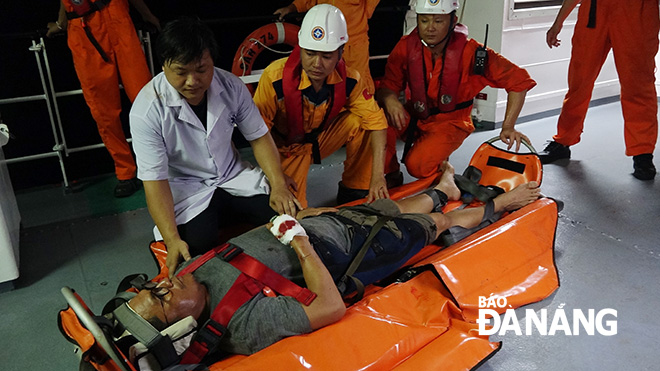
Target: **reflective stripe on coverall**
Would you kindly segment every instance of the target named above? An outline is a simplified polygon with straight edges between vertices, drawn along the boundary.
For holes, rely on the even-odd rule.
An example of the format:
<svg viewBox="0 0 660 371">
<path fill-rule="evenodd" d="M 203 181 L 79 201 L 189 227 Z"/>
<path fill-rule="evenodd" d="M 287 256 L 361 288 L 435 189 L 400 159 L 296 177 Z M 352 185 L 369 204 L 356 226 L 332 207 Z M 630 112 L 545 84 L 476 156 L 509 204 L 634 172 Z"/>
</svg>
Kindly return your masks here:
<svg viewBox="0 0 660 371">
<path fill-rule="evenodd" d="M 620 97 L 624 120 L 624 136 L 627 157 L 654 152 L 658 131 L 657 108 L 657 99 L 655 85 L 655 57 L 658 51 L 658 35 L 660 28 L 658 9 L 658 0 L 621 1 L 617 0 L 598 0 L 597 4 L 595 28 L 587 28 L 591 0 L 583 0 L 579 8 L 577 21 L 572 40 L 572 51 L 568 74 L 568 91 L 565 97 L 557 125 L 557 134 L 552 138 L 558 143 L 569 146 L 578 143 L 584 126 L 584 121 L 592 94 L 595 81 L 611 48 L 621 87 Z"/>
<path fill-rule="evenodd" d="M 115 164 L 115 174 L 120 181 L 136 177 L 136 165 L 125 136 L 120 118 L 121 104 L 119 85 L 119 74 L 121 74 L 121 82 L 131 102 L 133 101 L 140 90 L 151 78 L 151 74 L 146 64 L 146 60 L 129 13 L 127 0 L 112 0 L 106 7 L 83 18 L 72 19 L 68 21 L 68 44 L 72 54 L 76 72 L 80 81 L 85 100 L 97 125 L 99 133 Z M 90 29 L 93 35 L 110 59 L 110 63 L 105 62 L 87 36 L 82 26 L 83 19 Z M 67 12 L 73 11 L 72 0 L 63 0 Z"/>
</svg>

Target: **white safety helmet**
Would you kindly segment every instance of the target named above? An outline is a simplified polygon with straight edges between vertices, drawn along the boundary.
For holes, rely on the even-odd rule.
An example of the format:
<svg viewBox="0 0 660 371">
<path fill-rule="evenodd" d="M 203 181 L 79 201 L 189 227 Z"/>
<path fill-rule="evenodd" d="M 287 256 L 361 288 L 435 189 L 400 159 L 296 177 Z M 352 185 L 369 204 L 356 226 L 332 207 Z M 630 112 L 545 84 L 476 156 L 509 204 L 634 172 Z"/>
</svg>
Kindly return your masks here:
<svg viewBox="0 0 660 371">
<path fill-rule="evenodd" d="M 415 6 L 415 10 L 417 14 L 449 14 L 459 8 L 459 4 L 458 0 L 417 0 Z"/>
<path fill-rule="evenodd" d="M 347 27 L 344 15 L 337 7 L 327 4 L 322 4 L 312 7 L 306 14 L 301 25 L 298 35 L 298 43 L 301 48 L 316 51 L 331 52 L 336 50 L 348 41 Z"/>
</svg>

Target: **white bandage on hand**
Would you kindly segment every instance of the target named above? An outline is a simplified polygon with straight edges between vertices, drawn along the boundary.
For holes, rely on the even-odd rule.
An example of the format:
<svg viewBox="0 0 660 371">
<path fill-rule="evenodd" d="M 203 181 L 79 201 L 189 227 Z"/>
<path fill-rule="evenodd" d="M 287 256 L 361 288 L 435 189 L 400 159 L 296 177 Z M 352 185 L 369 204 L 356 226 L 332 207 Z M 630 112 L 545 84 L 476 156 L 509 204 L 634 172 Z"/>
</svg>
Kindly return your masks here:
<svg viewBox="0 0 660 371">
<path fill-rule="evenodd" d="M 291 216 L 286 214 L 282 214 L 272 219 L 273 226 L 270 228 L 270 232 L 282 243 L 288 246 L 295 236 L 303 236 L 308 237 L 304 229 L 296 219 Z"/>
</svg>

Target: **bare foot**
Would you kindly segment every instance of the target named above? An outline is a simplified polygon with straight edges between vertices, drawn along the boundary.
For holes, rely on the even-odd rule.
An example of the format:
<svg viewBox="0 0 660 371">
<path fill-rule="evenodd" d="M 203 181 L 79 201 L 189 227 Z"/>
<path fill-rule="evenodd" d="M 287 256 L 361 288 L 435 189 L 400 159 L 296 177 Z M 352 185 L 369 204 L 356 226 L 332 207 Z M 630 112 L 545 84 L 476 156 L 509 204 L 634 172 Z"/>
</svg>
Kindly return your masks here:
<svg viewBox="0 0 660 371">
<path fill-rule="evenodd" d="M 439 190 L 443 192 L 447 195 L 449 200 L 459 200 L 461 193 L 459 189 L 456 185 L 454 180 L 454 176 L 455 172 L 454 168 L 448 161 L 444 161 L 440 168 L 442 174 L 439 182 L 434 188 Z"/>
<path fill-rule="evenodd" d="M 531 182 L 524 184 L 518 186 L 512 190 L 498 196 L 494 199 L 495 207 L 495 212 L 504 211 L 502 210 L 510 211 L 518 209 L 537 200 L 541 194 L 541 191 L 537 182 L 531 180 Z"/>
</svg>

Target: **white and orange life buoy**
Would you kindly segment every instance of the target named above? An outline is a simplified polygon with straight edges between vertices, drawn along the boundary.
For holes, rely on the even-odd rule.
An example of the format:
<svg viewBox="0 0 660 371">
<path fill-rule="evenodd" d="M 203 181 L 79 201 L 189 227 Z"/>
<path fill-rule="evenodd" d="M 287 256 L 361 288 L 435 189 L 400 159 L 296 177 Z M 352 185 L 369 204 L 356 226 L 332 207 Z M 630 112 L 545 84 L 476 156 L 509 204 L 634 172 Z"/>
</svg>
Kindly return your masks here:
<svg viewBox="0 0 660 371">
<path fill-rule="evenodd" d="M 273 45 L 284 44 L 294 47 L 298 44 L 298 36 L 299 26 L 289 23 L 276 22 L 262 26 L 249 34 L 239 46 L 234 58 L 231 72 L 240 77 L 250 75 L 255 60 L 260 53 L 265 49 Z M 251 87 L 248 83 L 248 89 L 253 92 Z"/>
</svg>

